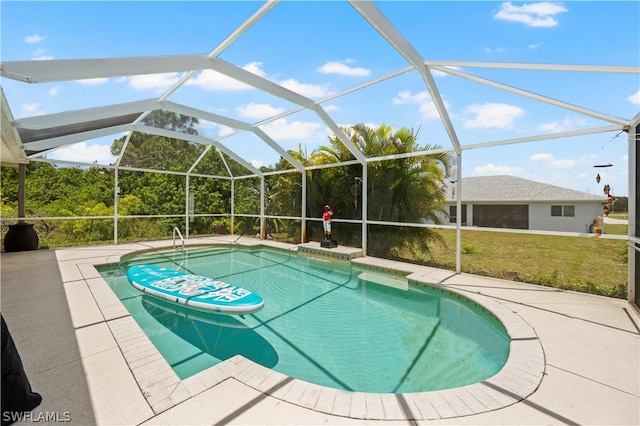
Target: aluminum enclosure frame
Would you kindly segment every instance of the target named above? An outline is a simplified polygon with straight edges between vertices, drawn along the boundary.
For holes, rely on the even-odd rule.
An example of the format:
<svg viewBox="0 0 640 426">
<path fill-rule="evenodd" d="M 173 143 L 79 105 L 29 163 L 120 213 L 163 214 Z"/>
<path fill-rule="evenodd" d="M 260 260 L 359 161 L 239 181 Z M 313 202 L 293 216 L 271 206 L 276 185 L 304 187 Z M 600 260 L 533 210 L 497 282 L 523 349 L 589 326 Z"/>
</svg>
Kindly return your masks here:
<svg viewBox="0 0 640 426">
<path fill-rule="evenodd" d="M 14 139 L 20 138 L 20 145 L 28 160 L 61 163 L 45 159 L 46 154 L 58 148 L 95 138 L 127 132 L 125 143 L 115 164 L 115 183 L 114 194 L 117 199 L 118 170 L 128 170 L 120 164 L 132 134 L 140 132 L 205 144 L 207 149 L 185 174 L 187 185 L 187 196 L 185 202 L 185 223 L 187 239 L 189 224 L 189 177 L 196 176 L 193 171 L 204 155 L 212 149 L 225 154 L 248 170 L 250 176 L 234 176 L 227 166 L 231 182 L 253 176 L 261 179 L 260 211 L 261 237 L 265 237 L 265 209 L 264 190 L 265 174 L 220 142 L 224 139 L 245 132 L 252 133 L 293 166 L 293 172 L 301 173 L 303 189 L 300 216 L 302 223 L 301 241 L 306 241 L 306 172 L 315 169 L 303 165 L 292 157 L 280 144 L 261 129 L 262 125 L 304 110 L 311 112 L 327 126 L 353 156 L 353 161 L 326 166 L 338 167 L 350 164 L 362 164 L 362 250 L 367 254 L 367 226 L 372 222 L 367 219 L 367 164 L 401 156 L 367 158 L 352 142 L 322 105 L 332 100 L 410 72 L 418 72 L 434 103 L 452 147 L 449 151 L 457 160 L 457 212 L 462 208 L 461 180 L 464 151 L 468 150 L 618 131 L 629 132 L 629 207 L 634 210 L 638 202 L 634 177 L 637 173 L 638 117 L 624 119 L 477 76 L 459 69 L 463 67 L 487 68 L 640 75 L 638 67 L 595 65 L 571 65 L 452 61 L 436 61 L 425 59 L 418 51 L 372 2 L 350 0 L 351 6 L 408 63 L 406 67 L 320 100 L 311 99 L 219 58 L 220 54 L 271 11 L 279 1 L 268 1 L 209 53 L 203 54 L 145 57 L 53 60 L 41 61 L 2 61 L 1 76 L 28 84 L 175 72 L 186 73 L 175 85 L 157 98 L 13 120 L 10 129 Z M 610 124 L 576 131 L 550 133 L 533 136 L 465 145 L 460 141 L 433 76 L 434 71 L 441 72 L 605 122 Z M 246 122 L 171 101 L 170 97 L 201 70 L 214 70 L 234 80 L 293 104 L 297 107 L 256 123 Z M 205 120 L 232 128 L 232 133 L 216 138 L 193 135 L 143 125 L 142 121 L 150 112 L 161 109 Z M 638 246 L 637 213 L 629 214 L 629 281 L 631 298 L 631 279 L 637 281 L 635 266 Z M 461 273 L 461 214 L 456 223 L 456 272 Z M 117 242 L 117 201 L 114 216 L 114 234 Z M 438 151 L 425 151 L 405 156 L 429 155 Z M 3 145 L 5 128 L 5 108 L 3 104 Z"/>
</svg>

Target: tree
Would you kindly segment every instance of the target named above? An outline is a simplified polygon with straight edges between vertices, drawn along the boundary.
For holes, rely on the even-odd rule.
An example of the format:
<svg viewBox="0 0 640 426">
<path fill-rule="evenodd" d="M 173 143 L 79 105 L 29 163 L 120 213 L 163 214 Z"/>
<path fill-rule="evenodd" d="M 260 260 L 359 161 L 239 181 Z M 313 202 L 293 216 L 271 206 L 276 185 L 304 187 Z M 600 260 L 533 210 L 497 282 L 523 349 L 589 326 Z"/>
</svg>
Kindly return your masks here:
<svg viewBox="0 0 640 426">
<path fill-rule="evenodd" d="M 628 212 L 628 197 L 627 197 L 621 196 L 623 197 L 616 197 L 615 201 L 613 204 L 613 212 L 617 213 L 622 212 Z"/>
<path fill-rule="evenodd" d="M 417 156 L 400 156 L 408 153 L 439 150 L 441 146 L 420 146 L 417 142 L 417 134 L 405 127 L 395 131 L 387 124 L 372 128 L 361 123 L 347 128 L 342 129 L 359 151 L 368 157 L 390 156 L 390 159 L 367 163 L 368 180 L 367 193 L 367 219 L 371 221 L 414 223 L 432 222 L 439 223 L 446 214 L 445 205 L 444 180 L 451 170 L 451 159 L 449 154 L 439 152 Z M 358 186 L 362 180 L 362 165 L 356 164 L 320 170 L 321 178 L 308 179 L 308 203 L 311 211 L 321 211 L 324 203 L 330 202 L 335 212 L 358 211 L 362 200 L 358 200 Z M 370 225 L 368 246 L 372 254 L 395 257 L 400 255 L 400 247 L 415 251 L 429 251 L 429 243 L 440 239 L 438 234 L 429 228 Z M 354 159 L 353 155 L 336 136 L 329 138 L 329 145 L 322 146 L 308 156 L 303 155 L 301 148 L 290 153 L 305 165 L 333 164 Z"/>
<path fill-rule="evenodd" d="M 51 164 L 38 162 L 32 162 L 27 165 L 26 194 L 26 216 L 48 217 L 95 216 L 111 215 L 113 211 L 113 171 L 95 167 L 56 167 Z M 113 238 L 111 221 L 103 219 L 82 219 L 72 220 L 40 219 L 34 223 L 42 247 L 66 245 L 87 241 L 107 241 Z M 17 169 L 2 168 L 2 205 L 3 217 L 17 216 Z"/>
<path fill-rule="evenodd" d="M 129 196 L 135 197 L 135 203 L 126 208 L 133 207 L 138 215 L 175 215 L 185 213 L 186 179 L 184 175 L 123 170 L 119 172 L 118 181 L 121 200 L 134 201 Z M 162 171 L 172 171 L 187 172 L 204 151 L 206 147 L 200 144 L 179 139 L 174 139 L 156 135 L 134 132 L 130 137 L 124 153 L 120 165 Z M 146 125 L 197 136 L 196 126 L 199 121 L 195 118 L 162 110 L 157 110 L 150 113 L 143 121 Z M 173 228 L 184 223 L 182 218 L 165 218 L 167 219 L 146 220 L 145 227 L 148 233 L 147 237 L 157 237 L 169 234 Z M 126 138 L 124 137 L 113 142 L 111 149 L 112 155 L 120 155 Z M 135 227 L 142 223 L 144 219 L 137 219 L 124 228 L 131 232 L 136 232 Z M 136 237 L 131 233 L 129 237 Z"/>
<path fill-rule="evenodd" d="M 404 155 L 440 147 L 419 146 L 413 130 L 403 128 L 395 131 L 389 126 L 370 127 L 359 124 L 343 129 L 356 148 L 369 158 L 387 156 L 385 160 L 367 162 L 367 216 L 368 221 L 415 223 L 427 221 L 437 222 L 445 216 L 442 184 L 450 166 L 448 154 Z M 114 209 L 114 171 L 97 167 L 57 167 L 48 163 L 33 162 L 27 165 L 27 215 L 42 217 L 83 216 L 87 219 L 60 220 L 41 219 L 35 223 L 42 242 L 51 247 L 89 241 L 107 241 L 113 238 L 112 219 L 95 219 L 94 216 L 112 216 Z M 216 150 L 197 143 L 134 132 L 128 143 L 121 165 L 170 171 L 187 171 L 199 160 L 189 179 L 189 190 L 195 192 L 195 213 L 227 215 L 231 212 L 231 179 L 210 179 L 206 175 L 236 177 L 250 173 L 243 166 Z M 336 223 L 342 244 L 357 245 L 360 241 L 362 198 L 363 164 L 354 163 L 337 167 L 316 168 L 306 171 L 307 193 L 307 217 L 320 217 L 324 204 L 330 203 L 340 219 L 353 219 L 353 223 Z M 122 169 L 118 170 L 119 215 L 183 215 L 185 210 L 187 183 L 185 174 L 148 172 Z M 294 242 L 300 237 L 300 221 L 281 218 L 299 215 L 302 198 L 302 174 L 295 173 L 267 174 L 264 181 L 266 215 L 272 216 L 266 223 L 268 233 L 278 233 L 278 238 Z M 397 247 L 428 251 L 428 243 L 437 238 L 437 233 L 423 228 L 369 225 L 369 247 L 372 254 L 398 256 Z M 255 233 L 259 224 L 261 180 L 256 177 L 235 179 L 235 213 L 242 215 L 235 220 L 236 232 Z M 185 224 L 183 217 L 151 218 L 120 219 L 118 229 L 119 237 L 128 239 L 168 237 L 173 227 Z M 353 154 L 337 137 L 331 137 L 325 145 L 307 155 L 302 146 L 290 154 L 305 166 L 330 165 L 355 159 Z M 17 169 L 3 167 L 0 206 L 3 217 L 17 217 Z M 160 126 L 187 134 L 196 134 L 197 120 L 164 111 L 149 114 L 146 124 Z M 201 216 L 190 221 L 190 233 L 209 234 L 223 219 Z M 262 168 L 264 173 L 293 168 L 282 158 L 274 167 Z M 116 155 L 123 149 L 125 138 L 113 141 L 111 150 Z M 309 236 L 317 223 L 310 221 L 306 231 Z"/>
</svg>

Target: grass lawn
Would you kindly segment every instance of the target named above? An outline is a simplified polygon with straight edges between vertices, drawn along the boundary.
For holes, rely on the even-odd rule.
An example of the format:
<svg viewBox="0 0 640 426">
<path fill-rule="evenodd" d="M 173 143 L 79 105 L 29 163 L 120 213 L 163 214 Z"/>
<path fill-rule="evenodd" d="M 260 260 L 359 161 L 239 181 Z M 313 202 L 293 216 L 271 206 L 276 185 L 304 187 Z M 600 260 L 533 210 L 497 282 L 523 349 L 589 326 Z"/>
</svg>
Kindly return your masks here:
<svg viewBox="0 0 640 426">
<path fill-rule="evenodd" d="M 569 237 L 462 230 L 462 272 L 501 278 L 506 278 L 505 271 L 515 272 L 519 281 L 621 298 L 627 298 L 627 249 L 626 240 L 615 240 L 600 238 Z M 440 229 L 436 231 L 443 237 L 445 243 L 432 245 L 431 253 L 418 261 L 437 267 L 455 270 L 455 230 L 446 230 Z M 606 224 L 605 233 L 626 235 L 628 225 L 612 225 Z"/>
</svg>

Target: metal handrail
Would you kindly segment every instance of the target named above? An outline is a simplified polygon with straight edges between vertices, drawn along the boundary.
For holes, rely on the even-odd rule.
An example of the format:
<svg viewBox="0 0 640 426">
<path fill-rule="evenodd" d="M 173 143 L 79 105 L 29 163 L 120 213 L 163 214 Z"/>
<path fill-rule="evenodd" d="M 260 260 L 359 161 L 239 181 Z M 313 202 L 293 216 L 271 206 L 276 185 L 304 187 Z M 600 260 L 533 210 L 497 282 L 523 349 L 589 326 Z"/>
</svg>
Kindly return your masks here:
<svg viewBox="0 0 640 426">
<path fill-rule="evenodd" d="M 174 227 L 173 232 L 173 247 L 175 250 L 176 236 L 176 232 L 180 238 L 182 242 L 182 250 L 186 249 L 185 248 L 185 241 L 178 227 Z"/>
</svg>

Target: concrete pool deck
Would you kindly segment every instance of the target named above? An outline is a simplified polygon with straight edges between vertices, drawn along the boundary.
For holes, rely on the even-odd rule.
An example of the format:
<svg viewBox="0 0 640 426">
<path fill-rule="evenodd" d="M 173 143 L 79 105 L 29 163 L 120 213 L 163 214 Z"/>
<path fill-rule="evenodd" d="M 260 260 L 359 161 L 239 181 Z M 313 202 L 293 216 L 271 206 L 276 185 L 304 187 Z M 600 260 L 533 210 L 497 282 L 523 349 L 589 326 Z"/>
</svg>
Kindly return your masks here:
<svg viewBox="0 0 640 426">
<path fill-rule="evenodd" d="M 404 270 L 412 280 L 428 282 L 454 290 L 515 320 L 516 328 L 508 329 L 513 341 L 515 332 L 520 360 L 506 376 L 502 371 L 476 389 L 462 388 L 425 394 L 383 395 L 336 391 L 296 380 L 236 357 L 181 382 L 154 348 L 93 266 L 117 262 L 122 255 L 142 250 L 172 246 L 170 241 L 151 242 L 2 254 L 2 312 L 18 348 L 34 390 L 43 395 L 43 402 L 24 423 L 44 424 L 42 417 L 68 413 L 72 424 L 254 424 L 640 424 L 640 317 L 635 307 L 624 301 L 503 280 L 487 278 L 366 257 L 352 260 L 384 269 Z M 246 237 L 238 241 L 244 245 L 261 244 L 296 250 L 298 246 Z M 187 245 L 231 242 L 230 237 L 189 239 Z M 358 250 L 341 247 L 330 249 L 330 255 L 358 256 Z M 23 297 L 24 280 L 29 283 L 30 298 Z"/>
</svg>

